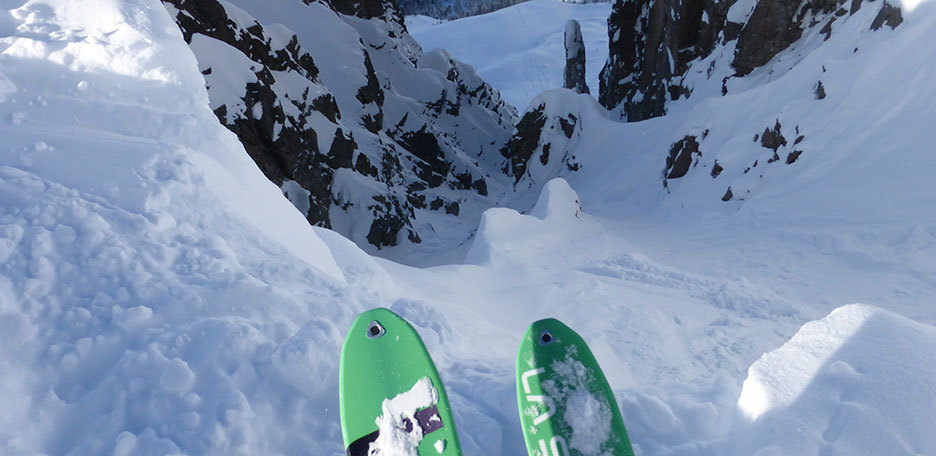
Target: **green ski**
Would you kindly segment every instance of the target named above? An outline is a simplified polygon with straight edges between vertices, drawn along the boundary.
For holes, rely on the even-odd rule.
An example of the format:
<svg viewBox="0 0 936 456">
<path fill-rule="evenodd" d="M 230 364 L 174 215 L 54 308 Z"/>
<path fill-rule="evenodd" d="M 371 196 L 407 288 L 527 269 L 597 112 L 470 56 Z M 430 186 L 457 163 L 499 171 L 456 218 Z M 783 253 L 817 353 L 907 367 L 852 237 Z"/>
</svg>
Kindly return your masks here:
<svg viewBox="0 0 936 456">
<path fill-rule="evenodd" d="M 356 318 L 346 338 L 341 351 L 339 389 L 340 412 L 343 440 L 348 456 L 460 456 L 461 452 L 449 402 L 436 368 L 421 339 L 411 325 L 402 318 L 387 309 L 378 308 L 363 313 Z"/>
<path fill-rule="evenodd" d="M 556 319 L 543 319 L 532 324 L 524 336 L 517 355 L 517 393 L 521 424 L 529 456 L 630 456 L 634 455 L 616 400 L 602 371 L 584 340 L 570 328 Z"/>
</svg>

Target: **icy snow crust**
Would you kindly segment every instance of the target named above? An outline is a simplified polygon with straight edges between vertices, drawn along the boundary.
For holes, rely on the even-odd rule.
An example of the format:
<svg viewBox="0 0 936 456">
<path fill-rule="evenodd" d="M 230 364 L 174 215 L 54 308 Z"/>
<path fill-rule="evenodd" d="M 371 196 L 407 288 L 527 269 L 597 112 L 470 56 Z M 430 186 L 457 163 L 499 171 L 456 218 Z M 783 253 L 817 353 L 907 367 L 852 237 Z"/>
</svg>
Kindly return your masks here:
<svg viewBox="0 0 936 456">
<path fill-rule="evenodd" d="M 488 210 L 462 264 L 417 269 L 373 258 L 333 231 L 314 229 L 255 167 L 234 137 L 214 117 L 196 62 L 164 7 L 155 0 L 98 0 L 93 7 L 65 0 L 15 0 L 0 7 L 0 402 L 0 455 L 343 454 L 337 406 L 338 355 L 345 330 L 358 312 L 383 304 L 414 323 L 445 379 L 466 455 L 513 456 L 525 452 L 517 418 L 513 359 L 524 328 L 537 318 L 558 317 L 585 337 L 614 389 L 638 454 L 722 455 L 825 454 L 936 454 L 931 424 L 936 421 L 934 301 L 936 294 L 936 221 L 929 134 L 934 117 L 934 2 L 921 2 L 896 31 L 867 32 L 877 1 L 839 24 L 830 41 L 814 40 L 745 78 L 728 81 L 729 96 L 718 96 L 729 50 L 715 61 L 712 80 L 696 75 L 692 100 L 674 105 L 668 117 L 630 126 L 611 123 L 585 102 L 579 108 L 587 124 L 573 151 L 582 169 L 553 182 L 544 170 L 514 207 Z M 794 165 L 773 164 L 762 182 L 742 172 L 758 150 L 751 138 L 779 118 L 785 129 L 800 125 L 807 150 Z M 708 130 L 696 171 L 662 189 L 661 173 L 668 147 L 687 133 Z M 752 196 L 722 204 L 725 177 Z M 729 173 L 714 179 L 708 174 L 716 157 Z M 820 77 L 829 97 L 815 101 L 812 90 Z M 552 2 L 529 1 L 549 13 Z"/>
</svg>

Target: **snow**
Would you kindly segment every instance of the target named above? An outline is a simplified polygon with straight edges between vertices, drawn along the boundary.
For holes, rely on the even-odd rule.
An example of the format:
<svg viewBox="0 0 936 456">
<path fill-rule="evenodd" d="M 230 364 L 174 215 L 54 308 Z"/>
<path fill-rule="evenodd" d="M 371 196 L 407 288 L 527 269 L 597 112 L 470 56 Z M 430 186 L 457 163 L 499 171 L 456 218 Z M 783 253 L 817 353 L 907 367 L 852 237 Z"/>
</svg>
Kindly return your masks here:
<svg viewBox="0 0 936 456">
<path fill-rule="evenodd" d="M 583 46 L 583 44 L 576 41 L 575 37 L 581 33 L 579 24 L 571 20 L 565 24 L 564 35 L 565 58 L 568 60 L 572 58 L 578 54 Z"/>
<path fill-rule="evenodd" d="M 387 306 L 413 323 L 433 355 L 450 396 L 465 455 L 523 455 L 523 440 L 517 420 L 514 356 L 525 327 L 539 318 L 558 317 L 585 337 L 612 386 L 638 454 L 936 454 L 931 424 L 936 420 L 936 312 L 936 226 L 930 134 L 933 119 L 936 13 L 933 2 L 920 2 L 897 30 L 868 31 L 880 2 L 865 4 L 856 15 L 836 21 L 831 40 L 811 38 L 745 78 L 731 78 L 722 98 L 721 79 L 730 74 L 731 45 L 692 66 L 693 98 L 673 103 L 667 117 L 628 125 L 613 122 L 589 97 L 558 90 L 542 94 L 553 115 L 568 109 L 582 122 L 580 133 L 565 144 L 581 166 L 576 172 L 544 167 L 531 174 L 532 186 L 483 214 L 475 236 L 460 248 L 440 249 L 439 256 L 458 257 L 453 263 L 422 269 L 372 257 L 335 232 L 310 226 L 277 187 L 264 178 L 233 135 L 218 124 L 198 65 L 164 7 L 155 0 L 100 1 L 92 8 L 65 0 L 20 0 L 0 6 L 0 373 L 0 453 L 14 455 L 343 454 L 337 406 L 338 355 L 345 332 L 358 312 Z M 521 107 L 535 98 L 538 72 L 505 70 L 556 64 L 553 88 L 561 85 L 561 29 L 571 16 L 582 22 L 588 54 L 603 64 L 603 22 L 610 7 L 535 0 L 488 15 L 428 26 L 416 37 L 452 40 L 451 55 L 470 62 Z M 690 173 L 663 186 L 661 173 L 671 144 L 689 134 L 699 137 L 701 154 Z M 751 139 L 779 121 L 792 153 L 798 125 L 805 151 L 795 164 L 765 163 L 772 153 Z M 271 16 L 295 31 L 286 2 L 249 13 Z M 326 48 L 356 34 L 343 26 L 318 51 L 326 65 Z M 335 195 L 359 182 L 338 173 Z M 311 16 L 327 27 L 325 6 L 314 2 Z M 215 84 L 249 77 L 242 72 L 216 75 Z M 829 97 L 816 101 L 812 89 L 822 79 Z M 720 201 L 728 185 L 744 200 Z M 716 160 L 726 170 L 715 179 L 710 172 Z M 577 424 L 595 415 L 585 413 L 567 418 Z M 495 46 L 506 33 L 520 39 Z"/>
<path fill-rule="evenodd" d="M 864 305 L 849 305 L 837 309 L 825 318 L 804 325 L 791 340 L 776 350 L 766 354 L 751 366 L 739 399 L 739 407 L 747 422 L 740 426 L 746 431 L 739 450 L 747 454 L 821 454 L 832 451 L 842 454 L 925 454 L 931 451 L 936 440 L 929 430 L 930 419 L 919 419 L 929 415 L 936 404 L 936 391 L 931 380 L 936 373 L 932 348 L 936 340 L 936 328 L 920 324 L 890 312 Z M 792 419 L 800 432 L 781 436 L 776 430 L 793 427 Z"/>
<path fill-rule="evenodd" d="M 578 4 L 552 0 L 531 0 L 481 16 L 469 17 L 436 24 L 420 16 L 406 18 L 407 25 L 414 38 L 426 49 L 442 48 L 447 50 L 459 60 L 473 66 L 484 80 L 500 91 L 506 101 L 521 110 L 537 95 L 543 91 L 563 86 L 565 59 L 565 27 L 570 18 L 579 21 L 586 50 L 586 84 L 597 92 L 599 72 L 607 56 L 608 36 L 606 22 L 611 10 L 611 2 Z"/>
<path fill-rule="evenodd" d="M 376 420 L 379 433 L 377 439 L 370 444 L 368 454 L 375 456 L 405 456 L 415 454 L 418 447 L 423 438 L 423 431 L 421 426 L 417 424 L 416 413 L 422 409 L 429 407 L 438 401 L 438 393 L 427 376 L 418 381 L 411 389 L 392 398 L 385 399 L 381 406 L 382 413 Z M 410 421 L 411 432 L 406 432 L 405 421 Z"/>
<path fill-rule="evenodd" d="M 567 445 L 583 455 L 602 455 L 602 448 L 611 436 L 611 425 L 612 415 L 610 407 L 606 402 L 594 396 L 588 389 L 589 372 L 571 353 L 563 360 L 554 362 L 550 369 L 557 374 L 549 380 L 543 381 L 542 386 L 545 392 L 554 400 L 564 403 L 566 407 L 562 418 L 572 431 Z"/>
</svg>

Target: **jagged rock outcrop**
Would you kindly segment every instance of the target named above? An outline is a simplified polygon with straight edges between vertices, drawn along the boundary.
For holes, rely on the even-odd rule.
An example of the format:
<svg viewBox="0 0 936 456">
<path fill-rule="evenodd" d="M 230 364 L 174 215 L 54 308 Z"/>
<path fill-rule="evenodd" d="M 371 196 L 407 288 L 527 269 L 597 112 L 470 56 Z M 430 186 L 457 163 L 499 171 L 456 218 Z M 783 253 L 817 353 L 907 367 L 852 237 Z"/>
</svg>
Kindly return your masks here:
<svg viewBox="0 0 936 456">
<path fill-rule="evenodd" d="M 724 30 L 728 8 L 733 1 L 697 0 L 615 0 L 609 20 L 609 57 L 599 76 L 599 102 L 608 109 L 618 109 L 622 118 L 635 121 L 664 115 L 666 101 L 688 95 L 688 89 L 682 86 L 678 78 L 687 70 L 689 62 L 712 51 L 719 42 L 719 34 Z"/>
<path fill-rule="evenodd" d="M 585 71 L 586 53 L 580 25 L 576 20 L 572 19 L 567 22 L 564 32 L 565 61 L 564 82 L 564 88 L 570 89 L 577 93 L 590 93 L 590 90 L 585 80 Z"/>
<path fill-rule="evenodd" d="M 345 15 L 358 17 L 363 19 L 382 18 L 400 25 L 404 25 L 403 13 L 398 7 L 396 1 L 392 0 L 324 0 L 333 10 Z M 306 4 L 311 4 L 315 0 L 301 0 Z"/>
<path fill-rule="evenodd" d="M 733 0 L 615 0 L 609 20 L 609 57 L 600 74 L 599 101 L 622 119 L 638 121 L 665 114 L 668 101 L 690 96 L 693 89 L 685 83 L 684 78 L 692 61 L 709 56 L 717 47 L 738 40 L 731 64 L 737 76 L 743 76 L 764 65 L 781 52 L 797 42 L 808 28 L 819 27 L 826 40 L 831 36 L 834 23 L 856 13 L 861 8 L 861 0 L 761 0 L 754 2 L 737 2 Z M 901 23 L 900 10 L 884 2 L 877 20 L 871 29 L 887 23 L 892 29 Z"/>
<path fill-rule="evenodd" d="M 398 0 L 399 7 L 404 15 L 423 15 L 445 20 L 452 20 L 460 18 L 489 13 L 528 0 Z"/>
<path fill-rule="evenodd" d="M 742 76 L 767 63 L 775 56 L 801 38 L 806 29 L 822 24 L 821 33 L 826 34 L 825 40 L 831 36 L 832 26 L 839 18 L 853 14 L 861 8 L 861 0 L 814 0 L 803 3 L 786 0 L 759 0 L 743 27 L 739 35 L 736 52 L 732 64 L 737 71 L 737 75 Z M 896 11 L 896 17 L 900 18 L 900 10 L 884 2 L 880 12 Z M 896 27 L 901 22 L 895 18 L 890 28 Z"/>
<path fill-rule="evenodd" d="M 578 170 L 580 166 L 574 152 L 581 139 L 583 122 L 585 117 L 601 112 L 600 108 L 592 97 L 586 94 L 579 94 L 566 89 L 554 89 L 537 96 L 530 104 L 531 108 L 524 113 L 514 130 L 509 142 L 500 150 L 504 158 L 503 171 L 512 176 L 517 189 L 532 195 L 537 195 L 542 185 L 552 178 L 565 175 Z"/>
<path fill-rule="evenodd" d="M 308 0 L 292 0 L 272 9 L 261 0 L 163 0 L 192 49 L 205 76 L 211 105 L 222 124 L 234 132 L 266 176 L 277 185 L 312 224 L 332 228 L 365 247 L 380 249 L 403 242 L 418 243 L 433 230 L 432 222 L 458 216 L 475 217 L 492 204 L 489 188 L 496 190 L 509 186 L 508 178 L 500 170 L 500 148 L 508 141 L 517 113 L 472 70 L 443 51 L 424 53 L 405 30 L 402 17 L 393 0 L 330 0 L 326 3 Z"/>
</svg>

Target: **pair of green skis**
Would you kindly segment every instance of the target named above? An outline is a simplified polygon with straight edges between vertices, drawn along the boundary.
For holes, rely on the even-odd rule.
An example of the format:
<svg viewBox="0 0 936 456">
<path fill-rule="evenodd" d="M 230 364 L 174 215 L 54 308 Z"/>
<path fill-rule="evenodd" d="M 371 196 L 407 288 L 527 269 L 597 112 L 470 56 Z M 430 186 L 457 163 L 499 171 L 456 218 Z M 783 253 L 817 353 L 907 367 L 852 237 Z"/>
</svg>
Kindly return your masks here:
<svg viewBox="0 0 936 456">
<path fill-rule="evenodd" d="M 389 310 L 380 308 L 361 314 L 354 322 L 342 348 L 340 371 L 340 411 L 344 443 L 348 456 L 461 456 L 461 451 L 451 409 L 441 379 L 421 339 L 409 323 Z M 579 335 L 558 320 L 546 319 L 533 323 L 526 332 L 517 355 L 517 394 L 520 419 L 529 456 L 634 456 L 618 406 L 605 377 L 587 345 Z"/>
</svg>

